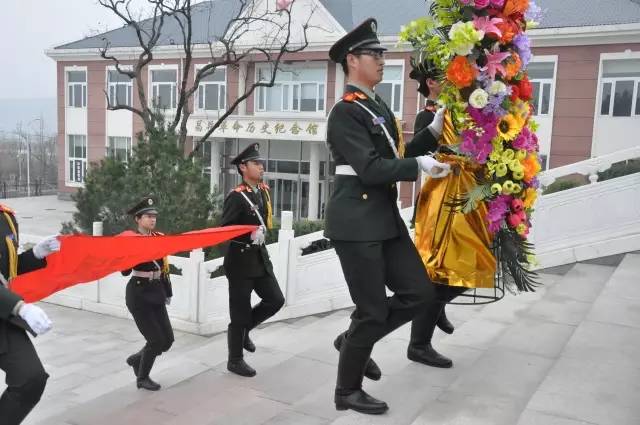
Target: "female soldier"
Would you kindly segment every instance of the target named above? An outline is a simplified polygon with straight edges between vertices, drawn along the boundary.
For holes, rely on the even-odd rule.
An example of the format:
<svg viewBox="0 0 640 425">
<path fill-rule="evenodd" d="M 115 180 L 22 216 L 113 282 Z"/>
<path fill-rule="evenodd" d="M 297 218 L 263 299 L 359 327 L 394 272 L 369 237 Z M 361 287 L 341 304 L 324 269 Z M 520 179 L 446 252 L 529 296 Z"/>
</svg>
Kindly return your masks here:
<svg viewBox="0 0 640 425">
<path fill-rule="evenodd" d="M 125 276 L 132 274 L 126 289 L 126 304 L 133 317 L 138 328 L 146 340 L 145 346 L 138 352 L 128 357 L 126 361 L 133 369 L 137 379 L 137 387 L 153 391 L 159 390 L 161 386 L 150 378 L 149 374 L 156 358 L 164 352 L 168 351 L 174 341 L 174 335 L 166 307 L 170 302 L 172 294 L 167 257 L 139 264 L 128 270 L 122 272 Z M 153 198 L 147 197 L 129 210 L 128 214 L 133 216 L 137 225 L 137 233 L 146 236 L 162 235 L 154 231 L 158 212 L 155 208 Z"/>
</svg>

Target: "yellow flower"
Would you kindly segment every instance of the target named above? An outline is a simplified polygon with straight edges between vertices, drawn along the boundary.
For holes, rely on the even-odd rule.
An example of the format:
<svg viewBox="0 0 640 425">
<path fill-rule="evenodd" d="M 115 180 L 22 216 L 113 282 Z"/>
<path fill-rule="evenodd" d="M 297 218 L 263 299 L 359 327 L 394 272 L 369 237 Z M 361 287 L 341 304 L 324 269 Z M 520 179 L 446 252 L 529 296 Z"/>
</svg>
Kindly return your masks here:
<svg viewBox="0 0 640 425">
<path fill-rule="evenodd" d="M 503 140 L 510 141 L 514 139 L 520 132 L 523 124 L 512 114 L 508 114 L 500 119 L 497 125 L 498 134 Z"/>
<path fill-rule="evenodd" d="M 516 194 L 521 192 L 522 190 L 522 186 L 520 184 L 516 183 L 514 183 L 512 193 Z"/>
<path fill-rule="evenodd" d="M 522 235 L 526 232 L 527 228 L 527 227 L 525 224 L 521 223 L 516 228 L 517 233 L 521 235 Z"/>
<path fill-rule="evenodd" d="M 500 160 L 502 156 L 502 154 L 498 151 L 494 149 L 489 156 L 489 159 L 492 161 L 496 162 Z"/>
<path fill-rule="evenodd" d="M 526 209 L 530 209 L 532 207 L 536 200 L 538 195 L 536 189 L 531 187 L 526 189 L 523 202 Z"/>
<path fill-rule="evenodd" d="M 512 176 L 513 174 L 513 178 L 517 180 L 522 180 L 524 177 L 524 171 L 522 170 L 516 170 L 518 171 L 513 171 Z"/>
<path fill-rule="evenodd" d="M 502 192 L 502 187 L 499 183 L 495 183 L 491 186 L 491 190 L 492 194 L 501 194 Z"/>
<path fill-rule="evenodd" d="M 502 158 L 505 162 L 509 162 L 515 158 L 515 152 L 511 149 L 507 149 L 503 152 L 502 157 Z"/>
<path fill-rule="evenodd" d="M 499 177 L 503 177 L 507 174 L 508 170 L 508 168 L 506 164 L 502 163 L 496 165 L 496 176 Z"/>
<path fill-rule="evenodd" d="M 520 160 L 524 160 L 525 159 L 527 155 L 527 151 L 522 149 L 521 149 L 516 152 L 516 159 Z"/>
<path fill-rule="evenodd" d="M 515 186 L 513 182 L 511 180 L 507 180 L 502 184 L 503 193 L 508 195 L 509 194 L 513 193 L 514 187 Z"/>
<path fill-rule="evenodd" d="M 513 171 L 517 171 L 521 170 L 524 171 L 524 168 L 521 163 L 516 159 L 514 159 L 510 161 L 509 160 L 508 165 L 510 170 Z"/>
</svg>

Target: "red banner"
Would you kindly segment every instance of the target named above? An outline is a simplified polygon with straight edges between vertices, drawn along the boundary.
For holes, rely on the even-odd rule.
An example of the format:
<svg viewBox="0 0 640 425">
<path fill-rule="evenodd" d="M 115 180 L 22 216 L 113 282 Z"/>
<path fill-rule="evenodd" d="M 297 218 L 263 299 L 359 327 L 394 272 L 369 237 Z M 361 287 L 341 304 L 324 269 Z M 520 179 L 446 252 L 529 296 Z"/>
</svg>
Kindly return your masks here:
<svg viewBox="0 0 640 425">
<path fill-rule="evenodd" d="M 22 296 L 26 302 L 35 302 L 66 288 L 80 283 L 91 282 L 115 272 L 128 269 L 138 264 L 163 257 L 167 255 L 199 248 L 213 246 L 254 230 L 257 226 L 242 225 L 212 228 L 175 235 L 144 236 L 129 231 L 117 236 L 105 237 L 98 237 L 82 235 L 65 235 L 59 236 L 61 246 L 60 251 L 47 256 L 47 267 L 32 272 L 20 275 L 11 281 L 10 287 L 12 291 Z"/>
</svg>

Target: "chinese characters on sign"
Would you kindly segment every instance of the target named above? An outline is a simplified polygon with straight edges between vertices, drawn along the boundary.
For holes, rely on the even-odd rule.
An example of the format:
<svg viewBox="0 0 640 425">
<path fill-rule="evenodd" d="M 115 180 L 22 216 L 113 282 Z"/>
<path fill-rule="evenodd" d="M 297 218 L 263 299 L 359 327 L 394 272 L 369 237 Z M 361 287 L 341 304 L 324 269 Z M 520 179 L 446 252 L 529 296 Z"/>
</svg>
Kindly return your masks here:
<svg viewBox="0 0 640 425">
<path fill-rule="evenodd" d="M 247 137 L 268 138 L 272 137 L 283 138 L 289 136 L 293 138 L 299 138 L 318 139 L 323 136 L 326 122 L 298 121 L 290 122 L 279 120 L 268 120 L 254 119 L 250 121 L 246 119 L 234 119 L 230 118 L 220 123 L 212 134 L 212 138 L 218 135 L 230 135 L 238 137 Z M 216 120 L 196 119 L 192 127 L 198 135 L 203 135 L 216 125 Z"/>
</svg>

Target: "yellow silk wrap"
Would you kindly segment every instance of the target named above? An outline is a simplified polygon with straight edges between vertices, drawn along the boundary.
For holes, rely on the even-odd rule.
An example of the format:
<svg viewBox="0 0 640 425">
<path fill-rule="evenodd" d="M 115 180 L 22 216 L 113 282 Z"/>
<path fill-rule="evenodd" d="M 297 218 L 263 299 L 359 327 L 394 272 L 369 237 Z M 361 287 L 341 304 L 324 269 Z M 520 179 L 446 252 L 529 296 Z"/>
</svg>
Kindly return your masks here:
<svg viewBox="0 0 640 425">
<path fill-rule="evenodd" d="M 489 247 L 492 241 L 485 219 L 487 209 L 485 203 L 479 203 L 478 208 L 467 214 L 455 211 L 445 204 L 452 201 L 455 197 L 470 191 L 476 184 L 474 174 L 480 167 L 463 157 L 450 154 L 437 154 L 437 160 L 451 164 L 453 170 L 447 177 L 438 179 L 428 178 L 422 187 L 417 206 L 415 228 L 415 244 L 430 277 L 434 282 L 455 286 L 461 286 L 471 288 L 494 288 L 494 275 L 496 268 L 496 260 Z M 448 111 L 445 116 L 441 145 L 456 145 L 457 135 L 450 115 Z"/>
</svg>

